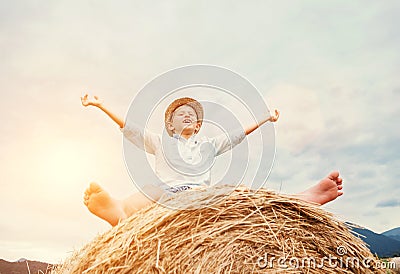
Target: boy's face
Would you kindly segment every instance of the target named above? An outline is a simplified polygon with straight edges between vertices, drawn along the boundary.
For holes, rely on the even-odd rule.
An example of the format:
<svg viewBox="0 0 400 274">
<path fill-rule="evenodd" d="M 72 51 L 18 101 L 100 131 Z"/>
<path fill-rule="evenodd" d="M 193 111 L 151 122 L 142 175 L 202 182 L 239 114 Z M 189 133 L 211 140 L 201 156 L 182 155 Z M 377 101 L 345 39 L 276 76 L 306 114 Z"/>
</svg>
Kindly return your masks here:
<svg viewBox="0 0 400 274">
<path fill-rule="evenodd" d="M 198 120 L 196 112 L 193 108 L 188 105 L 182 105 L 175 110 L 172 115 L 171 120 L 168 124 L 170 130 L 177 134 L 194 134 L 198 132 L 200 128 L 200 122 L 199 124 L 197 120 Z"/>
</svg>

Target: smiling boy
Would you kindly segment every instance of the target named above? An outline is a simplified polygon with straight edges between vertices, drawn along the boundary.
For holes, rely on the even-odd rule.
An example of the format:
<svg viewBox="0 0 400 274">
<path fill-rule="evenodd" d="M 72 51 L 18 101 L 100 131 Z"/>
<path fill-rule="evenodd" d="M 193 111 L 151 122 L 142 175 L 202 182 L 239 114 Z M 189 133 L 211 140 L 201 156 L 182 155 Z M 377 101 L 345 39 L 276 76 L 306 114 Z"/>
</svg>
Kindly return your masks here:
<svg viewBox="0 0 400 274">
<path fill-rule="evenodd" d="M 173 193 L 210 185 L 211 173 L 210 168 L 215 157 L 231 149 L 237 145 L 248 135 L 266 122 L 277 122 L 280 113 L 275 109 L 275 115 L 266 117 L 258 123 L 250 127 L 233 132 L 228 135 L 224 134 L 211 138 L 206 137 L 198 138 L 197 134 L 202 126 L 204 111 L 202 105 L 196 100 L 188 97 L 180 98 L 172 102 L 166 110 L 164 119 L 166 131 L 170 137 L 166 140 L 166 144 L 161 144 L 161 137 L 151 132 L 144 133 L 134 125 L 127 125 L 104 106 L 95 95 L 91 100 L 86 94 L 81 100 L 83 106 L 95 106 L 107 114 L 112 120 L 118 124 L 125 137 L 136 146 L 155 156 L 155 174 L 166 184 L 161 192 L 160 187 L 149 182 L 146 186 L 146 192 L 153 193 L 152 198 L 158 200 L 164 192 Z M 114 226 L 140 209 L 154 202 L 139 191 L 124 199 L 120 200 L 112 197 L 96 183 L 91 183 L 89 187 L 85 192 L 84 203 L 90 212 Z M 314 186 L 295 196 L 306 201 L 317 203 L 322 205 L 335 199 L 342 194 L 342 181 L 337 171 L 333 171 L 329 175 Z M 163 152 L 163 147 L 168 149 Z"/>
</svg>

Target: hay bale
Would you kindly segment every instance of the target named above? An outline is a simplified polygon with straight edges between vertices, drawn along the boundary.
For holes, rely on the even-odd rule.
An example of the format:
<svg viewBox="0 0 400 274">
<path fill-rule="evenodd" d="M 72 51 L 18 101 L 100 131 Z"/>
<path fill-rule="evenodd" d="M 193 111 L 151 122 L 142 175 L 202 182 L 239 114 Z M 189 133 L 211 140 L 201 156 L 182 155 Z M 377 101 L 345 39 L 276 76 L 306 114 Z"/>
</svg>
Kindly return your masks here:
<svg viewBox="0 0 400 274">
<path fill-rule="evenodd" d="M 360 239 L 352 234 L 344 223 L 335 219 L 333 215 L 315 205 L 287 196 L 277 194 L 267 190 L 251 191 L 242 188 L 235 190 L 228 186 L 220 186 L 200 190 L 183 192 L 167 201 L 171 206 L 185 201 L 193 206 L 180 210 L 174 210 L 155 204 L 139 212 L 96 238 L 71 257 L 52 273 L 268 273 L 386 273 L 373 267 L 368 269 L 362 265 L 363 258 L 371 258 L 371 266 L 378 261 Z M 329 266 L 328 257 L 336 257 L 337 267 Z M 232 193 L 224 199 L 220 198 L 231 189 Z M 210 206 L 195 207 L 202 203 Z M 357 268 L 357 259 L 360 264 Z"/>
</svg>

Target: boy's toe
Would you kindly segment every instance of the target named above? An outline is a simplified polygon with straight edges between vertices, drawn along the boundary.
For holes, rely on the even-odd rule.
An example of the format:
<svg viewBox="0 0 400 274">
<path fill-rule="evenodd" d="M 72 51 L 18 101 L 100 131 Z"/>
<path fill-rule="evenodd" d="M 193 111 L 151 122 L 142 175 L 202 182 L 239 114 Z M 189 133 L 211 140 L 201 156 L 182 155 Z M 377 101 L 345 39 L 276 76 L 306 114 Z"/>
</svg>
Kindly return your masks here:
<svg viewBox="0 0 400 274">
<path fill-rule="evenodd" d="M 90 184 L 89 190 L 92 194 L 93 193 L 101 192 L 102 190 L 102 189 L 97 183 L 93 182 L 91 183 Z"/>
<path fill-rule="evenodd" d="M 339 176 L 339 172 L 337 171 L 331 171 L 333 172 L 329 173 L 328 178 L 332 180 L 337 180 Z"/>
</svg>

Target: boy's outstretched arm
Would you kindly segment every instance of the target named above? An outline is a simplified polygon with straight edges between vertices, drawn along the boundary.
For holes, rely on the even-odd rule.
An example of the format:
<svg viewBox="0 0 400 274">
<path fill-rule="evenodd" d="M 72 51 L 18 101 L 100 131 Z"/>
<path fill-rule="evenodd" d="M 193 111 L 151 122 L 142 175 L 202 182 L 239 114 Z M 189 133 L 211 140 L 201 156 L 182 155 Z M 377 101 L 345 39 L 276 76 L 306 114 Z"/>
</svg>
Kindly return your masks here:
<svg viewBox="0 0 400 274">
<path fill-rule="evenodd" d="M 82 97 L 81 98 L 82 105 L 85 107 L 90 106 L 94 106 L 100 109 L 101 110 L 110 117 L 113 121 L 117 123 L 120 128 L 123 128 L 124 126 L 124 121 L 108 110 L 99 99 L 96 95 L 92 99 L 88 98 L 88 94 L 87 94 Z"/>
<path fill-rule="evenodd" d="M 249 134 L 258 128 L 262 125 L 267 122 L 276 122 L 279 118 L 279 114 L 280 114 L 278 110 L 275 110 L 275 115 L 272 115 L 262 120 L 257 124 L 250 127 L 245 130 L 245 134 L 247 135 Z"/>
</svg>

